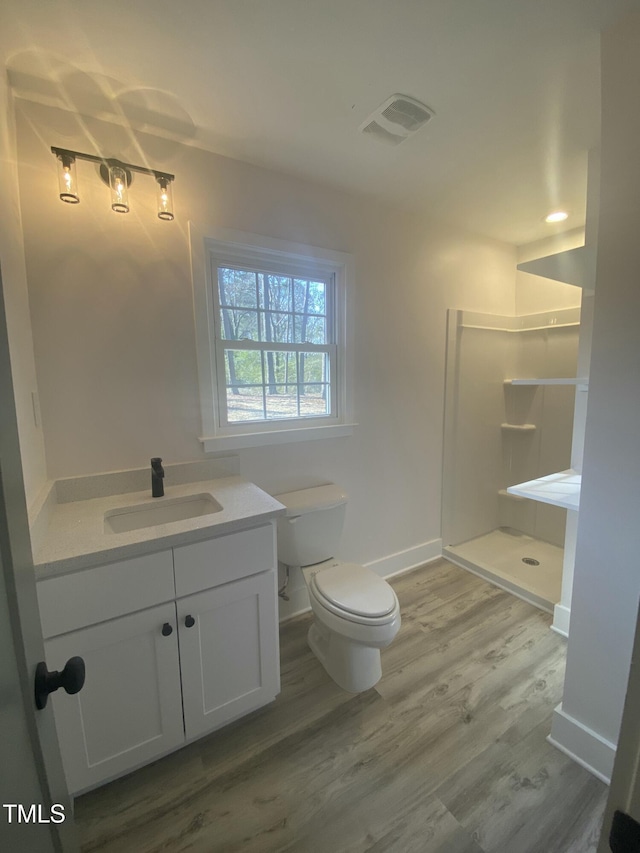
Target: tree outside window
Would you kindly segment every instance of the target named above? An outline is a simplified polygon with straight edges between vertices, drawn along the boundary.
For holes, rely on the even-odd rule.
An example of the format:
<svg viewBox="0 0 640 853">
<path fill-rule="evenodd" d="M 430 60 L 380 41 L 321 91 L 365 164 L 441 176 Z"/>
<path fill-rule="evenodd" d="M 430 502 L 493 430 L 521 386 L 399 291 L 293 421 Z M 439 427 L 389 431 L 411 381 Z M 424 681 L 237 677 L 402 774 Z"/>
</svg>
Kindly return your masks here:
<svg viewBox="0 0 640 853">
<path fill-rule="evenodd" d="M 224 357 L 226 400 L 226 422 L 231 423 L 286 419 L 328 417 L 332 414 L 331 389 L 331 358 L 335 356 L 331 311 L 333 283 L 330 276 L 326 280 L 277 274 L 272 272 L 217 266 L 220 334 Z"/>
</svg>

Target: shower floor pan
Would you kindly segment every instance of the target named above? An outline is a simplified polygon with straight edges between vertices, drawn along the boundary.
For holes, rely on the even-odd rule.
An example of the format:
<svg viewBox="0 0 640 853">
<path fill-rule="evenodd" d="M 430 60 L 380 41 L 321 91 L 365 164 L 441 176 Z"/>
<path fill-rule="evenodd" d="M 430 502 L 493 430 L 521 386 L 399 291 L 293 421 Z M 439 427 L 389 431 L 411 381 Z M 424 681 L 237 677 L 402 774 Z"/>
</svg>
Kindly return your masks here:
<svg viewBox="0 0 640 853">
<path fill-rule="evenodd" d="M 564 549 L 536 539 L 510 528 L 499 528 L 484 535 L 455 546 L 448 546 L 443 549 L 443 555 L 456 564 L 490 581 L 545 611 L 552 613 L 554 605 L 560 600 Z M 537 566 L 523 560 L 536 561 Z"/>
</svg>

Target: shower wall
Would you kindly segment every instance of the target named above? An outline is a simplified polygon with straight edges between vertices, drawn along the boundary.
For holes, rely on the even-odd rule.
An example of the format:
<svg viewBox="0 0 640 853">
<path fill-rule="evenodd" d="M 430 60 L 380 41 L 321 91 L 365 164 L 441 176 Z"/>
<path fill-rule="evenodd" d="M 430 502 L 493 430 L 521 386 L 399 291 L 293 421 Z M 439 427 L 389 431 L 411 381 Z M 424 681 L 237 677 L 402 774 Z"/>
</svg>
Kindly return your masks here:
<svg viewBox="0 0 640 853">
<path fill-rule="evenodd" d="M 511 385 L 510 379 L 575 377 L 579 327 L 579 308 L 517 317 L 506 317 L 451 310 L 448 315 L 448 334 L 443 485 L 443 545 L 456 545 L 504 526 L 562 547 L 564 542 L 565 510 L 531 501 L 515 499 L 506 493 L 506 486 L 569 468 L 575 385 Z"/>
<path fill-rule="evenodd" d="M 457 544 L 480 535 L 499 526 L 499 491 L 503 486 L 503 454 L 500 424 L 503 419 L 505 365 L 510 365 L 512 356 L 512 337 L 507 330 L 499 328 L 493 315 L 474 314 L 450 309 L 447 316 L 449 321 L 445 397 L 445 431 L 443 485 L 443 545 Z"/>
</svg>

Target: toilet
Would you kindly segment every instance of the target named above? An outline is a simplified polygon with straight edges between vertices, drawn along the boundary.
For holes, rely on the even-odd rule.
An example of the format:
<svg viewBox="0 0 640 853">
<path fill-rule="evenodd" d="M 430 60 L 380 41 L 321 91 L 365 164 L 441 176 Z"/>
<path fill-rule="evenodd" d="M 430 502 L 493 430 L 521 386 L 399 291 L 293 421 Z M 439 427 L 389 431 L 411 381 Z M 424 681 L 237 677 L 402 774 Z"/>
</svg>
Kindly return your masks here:
<svg viewBox="0 0 640 853">
<path fill-rule="evenodd" d="M 278 519 L 278 559 L 288 567 L 300 567 L 307 587 L 314 619 L 308 634 L 308 644 L 331 678 L 346 691 L 358 693 L 373 687 L 382 676 L 380 650 L 390 644 L 399 630 L 401 621 L 399 604 L 395 593 L 389 584 L 370 569 L 360 565 L 339 561 L 335 556 L 345 517 L 347 496 L 339 486 L 331 484 L 275 495 L 276 499 L 286 507 L 286 514 Z"/>
</svg>

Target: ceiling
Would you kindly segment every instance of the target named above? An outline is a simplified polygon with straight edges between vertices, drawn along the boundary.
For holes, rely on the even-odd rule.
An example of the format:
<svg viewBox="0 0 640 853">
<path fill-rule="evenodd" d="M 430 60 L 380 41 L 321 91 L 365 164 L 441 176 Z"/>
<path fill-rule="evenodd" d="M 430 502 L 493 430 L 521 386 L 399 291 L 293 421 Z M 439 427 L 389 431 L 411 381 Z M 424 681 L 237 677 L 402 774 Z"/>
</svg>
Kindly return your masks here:
<svg viewBox="0 0 640 853">
<path fill-rule="evenodd" d="M 178 0 L 2 0 L 0 45 L 17 96 L 126 124 L 222 154 L 421 211 L 469 230 L 520 245 L 584 223 L 587 151 L 599 142 L 599 32 L 625 11 L 640 6 L 636 0 Z M 421 130 L 394 148 L 359 133 L 360 124 L 384 101 L 396 92 L 412 96 L 435 110 L 435 117 Z M 562 226 L 547 226 L 543 216 L 559 206 L 570 211 L 571 217 Z"/>
</svg>

